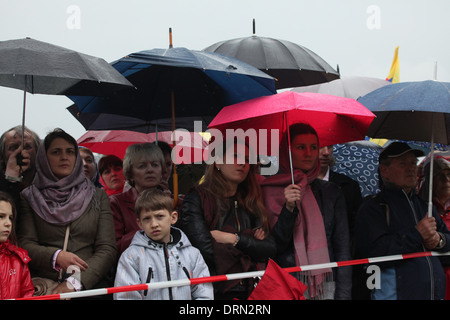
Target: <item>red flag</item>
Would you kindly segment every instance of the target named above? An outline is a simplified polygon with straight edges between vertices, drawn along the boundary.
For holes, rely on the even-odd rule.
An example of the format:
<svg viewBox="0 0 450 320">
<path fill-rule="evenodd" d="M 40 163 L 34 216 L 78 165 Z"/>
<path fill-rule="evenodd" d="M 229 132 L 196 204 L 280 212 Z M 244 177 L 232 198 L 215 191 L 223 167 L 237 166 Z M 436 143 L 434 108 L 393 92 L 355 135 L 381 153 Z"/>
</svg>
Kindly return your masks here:
<svg viewBox="0 0 450 320">
<path fill-rule="evenodd" d="M 283 269 L 278 266 L 273 260 L 269 260 L 268 265 L 264 274 L 248 299 L 249 300 L 305 300 L 303 294 L 307 288 L 307 286 Z"/>
</svg>

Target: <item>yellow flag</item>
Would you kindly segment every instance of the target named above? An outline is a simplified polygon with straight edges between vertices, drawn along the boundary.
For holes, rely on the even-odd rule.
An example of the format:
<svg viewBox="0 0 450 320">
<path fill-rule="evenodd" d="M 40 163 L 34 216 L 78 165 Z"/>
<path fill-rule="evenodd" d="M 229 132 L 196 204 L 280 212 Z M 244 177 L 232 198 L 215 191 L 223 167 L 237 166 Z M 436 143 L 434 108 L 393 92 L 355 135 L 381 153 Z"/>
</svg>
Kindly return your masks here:
<svg viewBox="0 0 450 320">
<path fill-rule="evenodd" d="M 386 80 L 391 82 L 394 83 L 398 83 L 400 80 L 400 67 L 399 63 L 398 54 L 399 46 L 397 46 L 395 50 L 395 52 L 393 60 L 389 74 Z"/>
</svg>

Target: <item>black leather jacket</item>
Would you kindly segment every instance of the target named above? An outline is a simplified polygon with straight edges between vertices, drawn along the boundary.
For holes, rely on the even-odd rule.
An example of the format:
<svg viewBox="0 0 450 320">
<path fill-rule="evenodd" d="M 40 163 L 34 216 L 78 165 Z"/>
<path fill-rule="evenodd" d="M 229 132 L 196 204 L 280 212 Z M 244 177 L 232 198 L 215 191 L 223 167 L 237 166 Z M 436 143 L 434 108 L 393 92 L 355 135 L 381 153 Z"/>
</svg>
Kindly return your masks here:
<svg viewBox="0 0 450 320">
<path fill-rule="evenodd" d="M 211 274 L 216 274 L 216 269 L 215 265 L 213 239 L 211 235 L 209 227 L 205 221 L 203 207 L 200 196 L 196 190 L 193 190 L 184 198 L 181 212 L 182 220 L 181 227 L 188 237 L 192 244 L 200 250 L 210 270 Z M 263 240 L 258 240 L 244 232 L 239 233 L 240 239 L 236 246 L 240 251 L 249 256 L 253 262 L 267 262 L 269 258 L 274 258 L 276 254 L 276 246 L 275 239 L 270 235 Z M 240 230 L 251 229 L 261 226 L 257 218 L 252 215 L 246 213 L 242 207 L 238 207 L 238 213 L 240 225 Z M 217 224 L 216 230 L 221 230 L 227 223 L 228 217 L 235 214 L 235 209 L 232 205 L 229 211 L 221 214 L 220 218 Z"/>
</svg>

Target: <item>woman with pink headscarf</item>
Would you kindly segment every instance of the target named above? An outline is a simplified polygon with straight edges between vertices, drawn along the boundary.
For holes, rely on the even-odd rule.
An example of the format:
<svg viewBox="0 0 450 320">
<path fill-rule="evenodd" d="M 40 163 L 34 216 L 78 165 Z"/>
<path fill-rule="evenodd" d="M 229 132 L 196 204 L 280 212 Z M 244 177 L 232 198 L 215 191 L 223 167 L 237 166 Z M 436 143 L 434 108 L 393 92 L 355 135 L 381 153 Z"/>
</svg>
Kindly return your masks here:
<svg viewBox="0 0 450 320">
<path fill-rule="evenodd" d="M 308 124 L 299 123 L 290 126 L 289 131 L 290 135 L 294 183 L 292 183 L 287 137 L 285 136 L 280 146 L 280 155 L 279 160 L 281 173 L 267 178 L 262 182 L 263 196 L 268 212 L 273 234 L 277 240 L 277 247 L 278 251 L 276 261 L 282 267 L 303 266 L 351 259 L 350 248 L 350 241 L 344 196 L 337 185 L 317 178 L 320 169 L 319 158 L 319 140 L 316 131 Z M 309 287 L 304 296 L 310 299 L 351 299 L 351 267 L 342 267 L 333 270 L 329 268 L 300 272 L 295 276 Z"/>
</svg>

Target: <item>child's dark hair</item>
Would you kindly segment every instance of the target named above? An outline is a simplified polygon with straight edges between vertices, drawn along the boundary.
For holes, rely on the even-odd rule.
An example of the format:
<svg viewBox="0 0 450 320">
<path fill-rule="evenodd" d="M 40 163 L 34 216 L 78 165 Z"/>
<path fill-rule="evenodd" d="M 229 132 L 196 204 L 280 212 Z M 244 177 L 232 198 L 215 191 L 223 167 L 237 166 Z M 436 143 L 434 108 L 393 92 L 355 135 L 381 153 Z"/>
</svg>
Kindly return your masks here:
<svg viewBox="0 0 450 320">
<path fill-rule="evenodd" d="M 14 201 L 11 195 L 8 193 L 0 191 L 0 201 L 4 201 L 9 203 L 11 205 L 12 211 L 12 223 L 11 232 L 9 238 L 10 243 L 17 245 L 17 240 L 15 230 L 15 224 L 17 213 L 16 206 Z"/>
<path fill-rule="evenodd" d="M 171 197 L 162 191 L 158 189 L 147 189 L 142 192 L 137 199 L 135 205 L 135 211 L 138 217 L 140 217 L 140 215 L 143 210 L 147 211 L 151 211 L 166 210 L 170 213 L 174 210 L 172 210 L 173 201 Z"/>
</svg>

